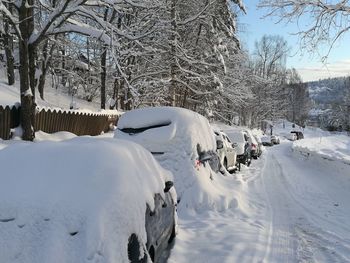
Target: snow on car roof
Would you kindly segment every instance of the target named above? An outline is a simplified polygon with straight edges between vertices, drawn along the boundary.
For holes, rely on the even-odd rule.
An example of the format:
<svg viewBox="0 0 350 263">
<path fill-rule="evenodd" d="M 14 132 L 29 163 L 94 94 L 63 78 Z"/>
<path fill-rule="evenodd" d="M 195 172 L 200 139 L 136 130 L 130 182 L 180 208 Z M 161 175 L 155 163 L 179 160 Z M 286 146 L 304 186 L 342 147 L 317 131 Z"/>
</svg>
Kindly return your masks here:
<svg viewBox="0 0 350 263">
<path fill-rule="evenodd" d="M 231 140 L 231 141 L 239 143 L 240 142 L 245 142 L 244 136 L 244 132 L 242 130 L 238 129 L 232 129 L 228 130 L 225 130 L 225 132 Z"/>
<path fill-rule="evenodd" d="M 165 181 L 172 179 L 171 173 L 161 168 L 148 151 L 135 143 L 113 139 L 98 139 L 83 137 L 60 142 L 43 142 L 12 145 L 0 151 L 0 201 L 0 253 L 2 262 L 88 262 L 128 262 L 127 244 L 130 234 L 135 233 L 146 243 L 145 220 L 146 202 L 152 210 L 154 206 L 154 193 L 163 193 Z"/>
<path fill-rule="evenodd" d="M 183 146 L 187 148 L 187 151 L 191 151 L 196 148 L 197 143 L 201 144 L 201 149 L 206 150 L 215 149 L 215 143 L 214 134 L 206 132 L 210 129 L 210 127 L 207 119 L 201 115 L 192 111 L 186 109 L 174 107 L 153 107 L 134 110 L 124 113 L 121 117 L 118 123 L 118 129 L 116 133 L 116 137 L 121 138 L 126 138 L 142 145 L 152 152 L 161 152 L 171 150 L 182 140 L 187 138 L 191 138 L 191 140 L 186 142 Z M 129 132 L 130 129 L 141 130 L 141 132 L 137 133 Z M 120 132 L 124 130 L 125 132 Z"/>
</svg>

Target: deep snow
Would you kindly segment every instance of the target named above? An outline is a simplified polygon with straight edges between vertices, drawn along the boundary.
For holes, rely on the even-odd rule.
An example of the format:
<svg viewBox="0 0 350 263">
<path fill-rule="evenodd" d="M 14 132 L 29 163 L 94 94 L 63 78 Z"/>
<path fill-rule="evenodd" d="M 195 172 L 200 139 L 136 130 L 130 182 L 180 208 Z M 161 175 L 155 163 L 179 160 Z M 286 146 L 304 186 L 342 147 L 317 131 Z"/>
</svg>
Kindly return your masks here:
<svg viewBox="0 0 350 263">
<path fill-rule="evenodd" d="M 234 178 L 221 178 L 222 185 L 236 197 L 237 205 L 223 211 L 214 211 L 206 208 L 200 213 L 192 214 L 179 211 L 180 230 L 170 257 L 169 262 L 290 262 L 350 262 L 350 191 L 350 166 L 335 158 L 318 158 L 322 153 L 315 150 L 314 155 L 306 156 L 299 151 L 293 151 L 293 143 L 282 138 L 281 145 L 266 148 L 261 158 L 253 162 L 251 167 L 246 168 Z M 314 145 L 313 140 L 329 133 L 306 128 L 304 131 L 306 139 L 295 142 L 299 145 Z M 275 133 L 281 135 L 289 133 L 292 128 L 290 123 L 285 123 L 284 129 L 281 122 L 277 124 L 274 129 Z M 342 144 L 334 143 L 330 149 L 334 152 L 340 151 L 337 146 Z M 346 139 L 340 135 L 332 135 L 342 142 Z"/>
<path fill-rule="evenodd" d="M 233 191 L 227 188 L 222 180 L 222 174 L 214 172 L 208 163 L 204 164 L 198 164 L 199 155 L 197 149 L 197 145 L 200 145 L 202 151 L 216 151 L 216 146 L 215 135 L 207 119 L 195 112 L 185 109 L 173 107 L 158 107 L 154 108 L 137 109 L 127 112 L 122 115 L 118 123 L 118 128 L 115 133 L 115 138 L 129 140 L 140 144 L 150 151 L 155 153 L 154 156 L 164 168 L 170 170 L 174 176 L 174 182 L 178 195 L 182 199 L 178 206 L 178 211 L 186 210 L 191 210 L 199 212 L 207 210 L 219 211 L 223 211 L 237 206 L 237 201 Z M 123 132 L 123 129 L 128 128 L 137 129 L 147 127 L 154 127 L 138 133 L 128 132 Z M 158 127 L 161 123 L 162 127 Z"/>
<path fill-rule="evenodd" d="M 136 233 L 142 242 L 146 244 L 145 218 L 146 204 L 154 209 L 154 193 L 164 194 L 163 190 L 166 181 L 173 180 L 172 175 L 158 164 L 149 152 L 135 143 L 109 138 L 79 137 L 63 141 L 59 141 L 72 135 L 64 133 L 52 136 L 51 141 L 44 141 L 33 143 L 14 143 L 0 151 L 0 256 L 0 261 L 5 263 L 20 262 L 73 262 L 128 262 L 127 247 L 128 239 L 132 233 Z M 172 190 L 173 197 L 176 201 L 176 193 Z M 42 139 L 45 135 L 41 133 L 38 137 Z"/>
<path fill-rule="evenodd" d="M 350 166 L 346 161 L 349 156 L 349 137 L 339 134 L 332 134 L 316 129 L 304 128 L 305 139 L 291 143 L 283 137 L 293 129 L 290 123 L 285 122 L 285 129 L 280 121 L 274 128 L 274 132 L 281 137 L 281 145 L 266 147 L 262 157 L 253 161 L 249 168 L 243 166 L 242 172 L 232 175 L 215 175 L 212 180 L 200 180 L 188 188 L 188 196 L 182 198 L 188 201 L 189 206 L 183 205 L 179 211 L 179 232 L 167 261 L 173 263 L 198 262 L 222 263 L 241 262 L 350 262 Z M 76 136 L 68 133 L 60 133 L 52 135 L 37 133 L 37 144 L 45 144 L 48 139 L 57 146 Z M 0 153 L 8 149 L 30 148 L 34 144 L 17 141 L 0 141 Z M 102 244 L 96 241 L 78 250 L 85 256 L 90 251 L 99 252 Z M 109 143 L 114 140 L 111 134 L 105 134 L 94 139 Z M 69 224 L 51 228 L 55 231 L 77 226 Z M 1 200 L 8 200 L 7 187 L 2 185 L 5 190 L 1 196 Z M 61 259 L 57 251 L 48 250 L 41 253 L 49 253 Z M 96 256 L 91 262 L 101 262 L 101 258 Z M 1 227 L 12 222 L 0 222 Z M 58 248 L 57 244 L 51 238 L 50 242 Z M 103 231 L 107 233 L 106 228 L 99 225 Z M 81 155 L 86 152 L 77 150 Z M 9 244 L 6 238 L 3 244 Z M 110 246 L 109 242 L 102 245 Z M 215 197 L 214 203 L 210 198 Z M 98 218 L 105 220 L 103 216 Z M 95 225 L 89 226 L 94 229 Z M 0 240 L 4 240 L 1 235 Z"/>
</svg>

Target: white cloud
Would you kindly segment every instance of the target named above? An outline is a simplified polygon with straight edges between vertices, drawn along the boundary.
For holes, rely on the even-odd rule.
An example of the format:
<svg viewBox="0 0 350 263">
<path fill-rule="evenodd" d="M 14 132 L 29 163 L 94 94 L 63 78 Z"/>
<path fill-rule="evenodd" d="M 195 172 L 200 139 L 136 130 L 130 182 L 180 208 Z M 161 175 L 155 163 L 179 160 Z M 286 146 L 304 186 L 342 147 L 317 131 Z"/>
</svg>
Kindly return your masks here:
<svg viewBox="0 0 350 263">
<path fill-rule="evenodd" d="M 350 76 L 350 59 L 346 59 L 348 60 L 342 60 L 327 64 L 326 65 L 321 63 L 309 67 L 305 67 L 297 68 L 297 70 L 305 82 L 327 78 L 346 76 Z"/>
</svg>

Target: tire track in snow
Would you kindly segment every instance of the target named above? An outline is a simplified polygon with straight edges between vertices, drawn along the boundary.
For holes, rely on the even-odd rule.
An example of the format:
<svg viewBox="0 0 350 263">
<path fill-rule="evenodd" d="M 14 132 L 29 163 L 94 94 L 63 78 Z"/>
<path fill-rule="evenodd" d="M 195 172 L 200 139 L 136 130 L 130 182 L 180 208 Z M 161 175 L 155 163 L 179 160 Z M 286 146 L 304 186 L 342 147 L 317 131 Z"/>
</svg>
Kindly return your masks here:
<svg viewBox="0 0 350 263">
<path fill-rule="evenodd" d="M 293 156 L 288 153 L 289 145 L 281 145 L 281 147 L 277 147 L 268 152 L 265 166 L 262 172 L 262 179 L 266 193 L 267 199 L 271 209 L 271 215 L 270 240 L 264 262 L 350 262 L 350 240 L 335 234 L 326 226 L 330 224 L 337 225 L 340 223 L 333 221 L 319 213 L 316 206 L 306 206 L 294 188 L 296 182 L 293 178 L 293 174 L 298 173 L 307 175 L 315 169 L 311 163 L 305 172 L 298 169 L 298 160 L 294 160 Z M 319 188 L 311 188 L 314 192 L 305 192 L 301 198 L 310 198 L 310 195 L 318 194 Z M 318 225 L 317 222 L 321 222 L 328 223 L 325 225 Z M 347 226 L 343 226 L 344 231 L 347 232 Z M 315 184 L 315 181 L 308 181 L 308 183 Z M 293 166 L 294 170 L 286 169 Z M 313 220 L 317 217 L 317 221 Z"/>
<path fill-rule="evenodd" d="M 293 212 L 290 207 L 290 203 L 283 189 L 283 184 L 280 180 L 284 177 L 283 172 L 272 151 L 269 150 L 265 165 L 262 171 L 262 179 L 270 209 L 271 216 L 271 220 L 268 241 L 269 239 L 264 262 L 295 262 L 297 256 L 296 251 L 296 247 L 294 227 Z"/>
</svg>

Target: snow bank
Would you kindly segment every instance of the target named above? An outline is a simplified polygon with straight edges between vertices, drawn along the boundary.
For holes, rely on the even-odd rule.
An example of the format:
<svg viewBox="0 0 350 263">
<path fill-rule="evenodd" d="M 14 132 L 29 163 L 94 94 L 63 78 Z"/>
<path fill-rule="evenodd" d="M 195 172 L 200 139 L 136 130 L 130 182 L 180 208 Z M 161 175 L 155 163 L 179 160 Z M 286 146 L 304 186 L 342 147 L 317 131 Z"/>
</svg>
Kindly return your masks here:
<svg viewBox="0 0 350 263">
<path fill-rule="evenodd" d="M 146 242 L 145 220 L 146 202 L 153 209 L 153 197 L 155 193 L 163 193 L 165 181 L 171 179 L 171 174 L 160 167 L 151 154 L 138 145 L 131 142 L 113 139 L 97 139 L 85 137 L 61 142 L 17 143 L 0 151 L 0 201 L 0 248 L 1 262 L 127 262 L 127 243 L 130 235 L 136 232 L 142 242 Z"/>
<path fill-rule="evenodd" d="M 327 159 L 333 161 L 339 161 L 346 164 L 350 164 L 350 137 L 343 135 L 329 135 L 325 136 L 309 138 L 293 142 L 293 151 L 297 151 L 305 155 L 317 155 L 323 158 L 323 159 Z"/>
<path fill-rule="evenodd" d="M 66 131 L 58 132 L 51 134 L 42 131 L 38 131 L 36 132 L 35 133 L 35 142 L 46 141 L 62 141 L 70 139 L 77 137 L 78 136 L 74 134 Z"/>
<path fill-rule="evenodd" d="M 118 128 L 115 133 L 115 137 L 133 141 L 140 144 L 153 153 L 155 157 L 163 167 L 173 172 L 176 190 L 181 200 L 179 207 L 179 213 L 183 209 L 193 209 L 198 212 L 208 209 L 220 210 L 227 209 L 233 201 L 234 197 L 228 200 L 223 203 L 222 200 L 226 200 L 225 193 L 221 191 L 220 184 L 217 182 L 222 175 L 214 173 L 208 163 L 197 165 L 198 156 L 197 145 L 198 143 L 203 151 L 216 151 L 216 146 L 215 135 L 206 118 L 192 111 L 180 108 L 170 107 L 159 107 L 153 108 L 139 109 L 124 113 L 118 123 Z M 147 127 L 153 127 L 146 130 L 141 130 Z"/>
</svg>

